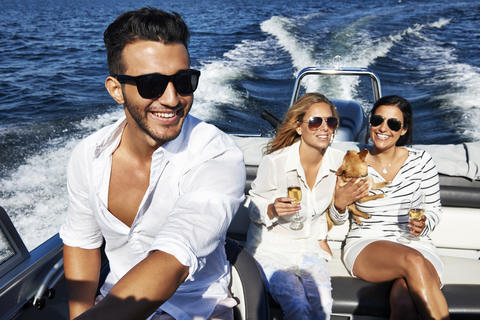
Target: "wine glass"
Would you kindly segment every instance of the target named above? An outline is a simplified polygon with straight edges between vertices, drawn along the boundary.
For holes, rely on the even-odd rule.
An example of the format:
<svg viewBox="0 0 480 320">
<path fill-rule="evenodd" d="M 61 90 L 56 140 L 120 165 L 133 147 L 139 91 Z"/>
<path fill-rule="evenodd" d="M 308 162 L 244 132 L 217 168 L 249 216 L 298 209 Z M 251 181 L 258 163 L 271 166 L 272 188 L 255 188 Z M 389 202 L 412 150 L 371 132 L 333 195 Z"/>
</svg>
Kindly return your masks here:
<svg viewBox="0 0 480 320">
<path fill-rule="evenodd" d="M 415 221 L 419 221 L 422 217 L 424 213 L 425 209 L 425 195 L 422 191 L 418 193 L 415 193 L 410 205 L 408 213 L 410 219 Z M 409 229 L 407 225 L 407 228 L 402 236 L 397 239 L 400 243 L 410 243 L 410 241 L 419 241 L 419 238 L 411 234 Z"/>
<path fill-rule="evenodd" d="M 407 217 L 407 221 L 404 223 L 399 221 L 399 228 L 403 231 L 401 235 L 397 238 L 397 241 L 401 243 L 406 244 L 410 243 L 411 241 L 405 237 L 409 232 L 411 228 L 408 228 L 408 219 Z M 406 199 L 401 202 L 399 209 L 399 217 L 403 217 L 408 214 L 410 208 L 411 200 Z"/>
<path fill-rule="evenodd" d="M 296 204 L 300 203 L 301 199 L 302 199 L 302 195 L 299 178 L 296 172 L 288 172 L 287 175 L 287 183 L 288 197 L 296 200 L 291 203 Z M 300 215 L 298 211 L 291 217 L 291 221 L 290 228 L 293 230 L 301 230 L 304 226 L 303 222 L 307 219 Z"/>
</svg>

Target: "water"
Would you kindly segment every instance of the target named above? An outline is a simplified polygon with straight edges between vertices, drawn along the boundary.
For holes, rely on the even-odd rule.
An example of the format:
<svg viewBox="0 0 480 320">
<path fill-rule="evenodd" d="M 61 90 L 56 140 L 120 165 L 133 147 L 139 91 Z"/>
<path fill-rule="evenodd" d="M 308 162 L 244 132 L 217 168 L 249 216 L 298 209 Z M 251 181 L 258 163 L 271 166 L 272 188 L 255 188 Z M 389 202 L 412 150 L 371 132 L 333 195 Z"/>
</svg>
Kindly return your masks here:
<svg viewBox="0 0 480 320">
<path fill-rule="evenodd" d="M 64 219 L 67 202 L 65 182 L 65 168 L 70 152 L 80 139 L 119 118 L 123 111 L 106 92 L 103 81 L 107 75 L 106 54 L 102 38 L 103 31 L 120 13 L 145 6 L 153 6 L 180 13 L 191 29 L 190 51 L 193 67 L 203 71 L 195 99 L 192 114 L 228 132 L 270 133 L 272 127 L 258 115 L 266 109 L 282 118 L 290 101 L 295 77 L 299 70 L 309 66 L 330 66 L 333 56 L 342 55 L 345 66 L 369 67 L 382 79 L 382 95 L 399 94 L 410 100 L 414 106 L 415 144 L 447 144 L 480 140 L 480 45 L 480 1 L 453 2 L 448 0 L 425 1 L 386 0 L 298 1 L 274 0 L 214 1 L 202 2 L 190 0 L 131 1 L 81 0 L 77 1 L 47 0 L 0 1 L 0 158 L 0 205 L 6 209 L 30 251 L 57 232 Z M 368 111 L 373 99 L 366 82 L 353 77 L 342 80 L 335 79 L 308 81 L 305 90 L 322 92 L 332 98 L 357 99 Z"/>
</svg>

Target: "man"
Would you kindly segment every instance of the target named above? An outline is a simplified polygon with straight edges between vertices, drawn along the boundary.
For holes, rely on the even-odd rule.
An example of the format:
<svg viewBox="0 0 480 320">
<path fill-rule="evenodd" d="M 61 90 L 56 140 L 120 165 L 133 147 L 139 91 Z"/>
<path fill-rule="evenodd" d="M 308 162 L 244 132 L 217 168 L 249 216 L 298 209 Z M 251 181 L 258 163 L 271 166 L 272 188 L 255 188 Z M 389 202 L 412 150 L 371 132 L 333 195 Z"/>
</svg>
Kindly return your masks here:
<svg viewBox="0 0 480 320">
<path fill-rule="evenodd" d="M 67 219 L 60 232 L 64 245 L 64 264 L 69 300 L 71 319 L 230 319 L 235 301 L 228 295 L 229 267 L 225 257 L 224 244 L 226 231 L 243 198 L 245 175 L 242 153 L 227 135 L 189 115 L 200 72 L 191 69 L 188 50 L 189 30 L 177 13 L 171 14 L 152 8 L 144 8 L 122 14 L 106 30 L 104 36 L 107 51 L 110 76 L 106 80 L 106 89 L 119 104 L 124 104 L 125 116 L 117 122 L 100 130 L 84 140 L 73 151 L 68 167 L 68 181 L 69 201 Z M 104 237 L 106 245 L 105 249 L 110 265 L 110 272 L 101 290 L 101 295 L 96 297 L 100 267 L 100 248 Z"/>
</svg>

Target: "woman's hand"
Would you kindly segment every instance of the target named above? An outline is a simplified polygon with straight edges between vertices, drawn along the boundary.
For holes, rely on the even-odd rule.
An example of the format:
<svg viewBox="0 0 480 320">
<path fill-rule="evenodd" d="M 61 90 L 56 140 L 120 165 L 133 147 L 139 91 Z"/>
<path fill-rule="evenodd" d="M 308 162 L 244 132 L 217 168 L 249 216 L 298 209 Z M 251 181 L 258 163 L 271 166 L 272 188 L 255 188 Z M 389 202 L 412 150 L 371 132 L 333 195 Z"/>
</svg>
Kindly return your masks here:
<svg viewBox="0 0 480 320">
<path fill-rule="evenodd" d="M 340 187 L 341 177 L 337 177 L 337 181 L 335 189 L 335 201 L 334 203 L 335 207 L 339 213 L 344 213 L 347 206 L 355 202 L 368 195 L 369 191 L 369 184 L 367 179 L 361 180 L 363 179 L 353 178 L 346 184 L 342 187 Z"/>
<path fill-rule="evenodd" d="M 419 220 L 415 220 L 409 219 L 408 221 L 409 225 L 407 226 L 411 229 L 410 233 L 414 236 L 417 237 L 422 233 L 426 226 L 426 221 L 427 217 L 425 215 Z"/>
<path fill-rule="evenodd" d="M 267 211 L 267 213 L 270 219 L 274 219 L 274 217 L 281 217 L 294 214 L 302 209 L 300 204 L 294 204 L 292 203 L 296 200 L 295 199 L 286 197 L 281 197 L 276 199 L 274 203 L 269 205 Z"/>
</svg>

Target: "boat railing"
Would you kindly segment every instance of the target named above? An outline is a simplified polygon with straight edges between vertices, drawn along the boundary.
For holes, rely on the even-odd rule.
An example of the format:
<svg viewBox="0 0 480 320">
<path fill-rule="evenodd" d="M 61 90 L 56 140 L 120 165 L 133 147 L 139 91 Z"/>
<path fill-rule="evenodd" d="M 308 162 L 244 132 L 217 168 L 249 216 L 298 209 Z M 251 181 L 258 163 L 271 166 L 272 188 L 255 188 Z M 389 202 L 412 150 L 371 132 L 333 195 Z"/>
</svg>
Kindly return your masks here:
<svg viewBox="0 0 480 320">
<path fill-rule="evenodd" d="M 357 76 L 367 76 L 371 78 L 374 101 L 377 101 L 381 96 L 381 88 L 380 81 L 377 75 L 371 70 L 367 68 L 355 67 L 342 67 L 339 66 L 335 67 L 309 67 L 305 68 L 298 73 L 295 83 L 294 90 L 291 101 L 290 106 L 297 100 L 300 88 L 300 84 L 303 78 L 309 75 L 334 75 Z"/>
<path fill-rule="evenodd" d="M 33 305 L 40 309 L 45 308 L 45 297 L 52 300 L 56 292 L 52 289 L 55 285 L 64 276 L 62 253 L 63 245 L 61 240 L 57 234 L 46 241 L 30 252 L 27 249 L 9 217 L 3 208 L 0 206 L 0 251 L 1 255 L 0 264 L 0 306 L 0 319 L 12 319 L 17 317 L 28 307 Z"/>
<path fill-rule="evenodd" d="M 38 290 L 33 299 L 33 305 L 42 310 L 45 305 L 45 300 L 44 296 L 52 300 L 55 295 L 55 291 L 56 290 L 52 289 L 55 285 L 64 275 L 63 262 L 63 257 L 57 261 L 57 262 L 49 271 L 42 281 Z"/>
</svg>

